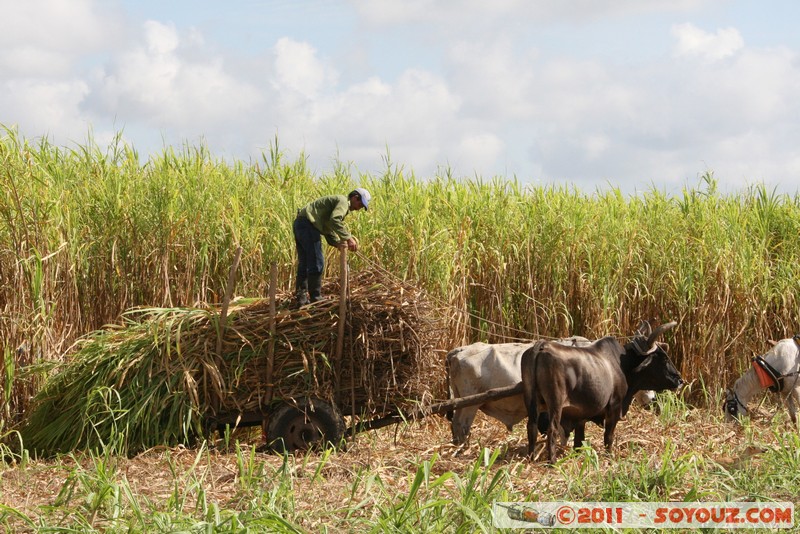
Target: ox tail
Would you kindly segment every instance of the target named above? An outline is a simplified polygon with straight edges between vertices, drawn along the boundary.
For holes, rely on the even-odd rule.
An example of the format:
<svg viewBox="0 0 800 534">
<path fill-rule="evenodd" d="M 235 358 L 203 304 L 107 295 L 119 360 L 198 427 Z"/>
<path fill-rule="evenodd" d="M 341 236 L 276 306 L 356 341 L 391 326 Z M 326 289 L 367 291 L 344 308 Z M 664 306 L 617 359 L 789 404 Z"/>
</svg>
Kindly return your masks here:
<svg viewBox="0 0 800 534">
<path fill-rule="evenodd" d="M 549 425 L 549 419 L 546 413 L 538 414 L 537 389 L 537 372 L 539 360 L 538 356 L 541 351 L 543 345 L 543 341 L 539 341 L 530 348 L 525 351 L 522 358 L 521 365 L 523 388 L 523 395 L 525 404 L 529 419 L 536 416 L 537 424 L 537 428 L 543 435 Z M 544 414 L 544 420 L 541 418 Z"/>
</svg>

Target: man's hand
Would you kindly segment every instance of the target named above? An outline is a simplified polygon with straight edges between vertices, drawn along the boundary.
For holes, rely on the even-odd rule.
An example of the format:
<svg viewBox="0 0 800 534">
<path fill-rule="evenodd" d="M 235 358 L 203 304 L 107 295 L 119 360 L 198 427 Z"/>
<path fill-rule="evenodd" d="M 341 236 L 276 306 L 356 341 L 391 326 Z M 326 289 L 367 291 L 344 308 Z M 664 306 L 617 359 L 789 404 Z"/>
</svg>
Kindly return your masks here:
<svg viewBox="0 0 800 534">
<path fill-rule="evenodd" d="M 350 239 L 340 241 L 336 246 L 341 249 L 346 248 L 354 252 L 358 250 L 358 246 L 357 241 L 353 238 L 348 238 Z"/>
</svg>

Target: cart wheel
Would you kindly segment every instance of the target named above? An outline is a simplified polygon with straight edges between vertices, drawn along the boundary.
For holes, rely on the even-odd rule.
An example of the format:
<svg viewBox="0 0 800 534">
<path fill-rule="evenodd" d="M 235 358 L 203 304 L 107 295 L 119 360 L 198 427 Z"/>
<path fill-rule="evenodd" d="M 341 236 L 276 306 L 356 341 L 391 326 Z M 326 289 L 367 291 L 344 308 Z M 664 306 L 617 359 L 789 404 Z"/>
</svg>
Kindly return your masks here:
<svg viewBox="0 0 800 534">
<path fill-rule="evenodd" d="M 298 450 L 305 450 L 330 445 L 337 446 L 342 439 L 345 429 L 345 421 L 337 407 L 319 399 L 299 399 L 296 404 L 283 404 L 270 415 L 266 430 L 267 445 L 274 450 L 280 452 L 292 452 Z"/>
</svg>

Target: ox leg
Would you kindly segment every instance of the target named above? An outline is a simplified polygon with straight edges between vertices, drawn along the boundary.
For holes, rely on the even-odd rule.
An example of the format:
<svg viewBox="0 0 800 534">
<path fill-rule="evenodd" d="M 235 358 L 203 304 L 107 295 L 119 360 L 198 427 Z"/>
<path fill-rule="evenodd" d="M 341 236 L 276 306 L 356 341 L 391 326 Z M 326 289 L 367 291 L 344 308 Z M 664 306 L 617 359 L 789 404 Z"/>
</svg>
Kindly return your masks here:
<svg viewBox="0 0 800 534">
<path fill-rule="evenodd" d="M 528 455 L 532 460 L 538 437 L 538 430 L 537 426 L 539 415 L 539 405 L 536 385 L 535 362 L 535 353 L 528 349 L 523 353 L 521 361 L 521 376 L 523 387 L 523 401 L 527 415 L 526 427 L 528 442 Z"/>
<path fill-rule="evenodd" d="M 537 421 L 533 420 L 532 416 L 528 418 L 526 425 L 528 442 L 528 454 L 532 459 L 534 452 L 538 437 L 539 430 L 537 425 Z"/>
<path fill-rule="evenodd" d="M 612 417 L 613 418 L 606 419 L 604 425 L 604 443 L 606 450 L 610 452 L 612 448 L 614 436 L 615 428 L 618 422 L 618 418 Z"/>
<path fill-rule="evenodd" d="M 576 449 L 582 446 L 585 440 L 585 421 L 580 421 L 575 425 L 574 434 L 574 440 L 573 445 L 575 449 Z"/>
<path fill-rule="evenodd" d="M 538 404 L 530 390 L 526 389 L 524 392 L 523 398 L 526 409 L 528 415 L 526 423 L 526 427 L 528 442 L 528 455 L 532 460 L 538 438 L 538 434 L 541 428 L 540 426 L 541 422 L 540 417 L 541 414 L 538 410 Z"/>
<path fill-rule="evenodd" d="M 786 402 L 790 417 L 792 423 L 795 429 L 797 428 L 797 406 L 800 401 L 800 389 L 793 389 L 791 393 L 788 397 Z"/>
<path fill-rule="evenodd" d="M 526 426 L 528 442 L 528 457 L 533 458 L 534 453 L 542 423 L 541 416 L 544 412 L 539 412 L 539 407 L 537 401 L 531 391 L 526 389 L 523 396 L 524 402 L 528 416 L 526 422 Z"/>
<path fill-rule="evenodd" d="M 561 442 L 565 439 L 561 425 L 561 410 L 550 410 L 550 424 L 547 435 L 547 439 L 548 459 L 549 463 L 554 463 L 557 456 L 557 450 L 556 439 Z"/>
<path fill-rule="evenodd" d="M 457 445 L 464 444 L 468 439 L 470 434 L 471 426 L 479 408 L 478 406 L 456 409 L 453 414 L 453 418 L 451 423 L 451 427 L 453 438 L 453 443 Z"/>
</svg>

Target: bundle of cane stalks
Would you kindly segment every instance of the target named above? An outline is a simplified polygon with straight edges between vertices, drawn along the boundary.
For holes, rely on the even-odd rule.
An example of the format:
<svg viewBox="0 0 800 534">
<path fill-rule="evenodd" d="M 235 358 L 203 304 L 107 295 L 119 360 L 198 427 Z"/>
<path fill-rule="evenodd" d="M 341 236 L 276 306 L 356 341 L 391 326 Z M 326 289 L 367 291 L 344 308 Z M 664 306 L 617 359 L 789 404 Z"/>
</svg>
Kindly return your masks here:
<svg viewBox="0 0 800 534">
<path fill-rule="evenodd" d="M 405 282 L 386 279 L 374 271 L 351 273 L 341 355 L 337 362 L 337 338 L 339 330 L 339 281 L 332 281 L 323 289 L 328 299 L 293 310 L 288 292 L 277 295 L 274 317 L 268 299 L 236 299 L 230 306 L 223 328 L 218 307 L 134 309 L 124 314 L 122 325 L 110 326 L 87 335 L 51 372 L 20 431 L 25 447 L 42 455 L 101 446 L 117 441 L 131 453 L 157 445 L 189 444 L 203 434 L 205 421 L 222 414 L 258 411 L 268 412 L 267 385 L 272 384 L 272 404 L 302 397 L 316 397 L 336 402 L 343 413 L 367 417 L 445 396 L 444 348 L 437 345 L 443 340 L 444 324 L 421 290 Z M 267 380 L 267 362 L 270 351 L 274 354 L 272 381 Z M 273 320 L 275 336 L 270 335 Z"/>
</svg>

